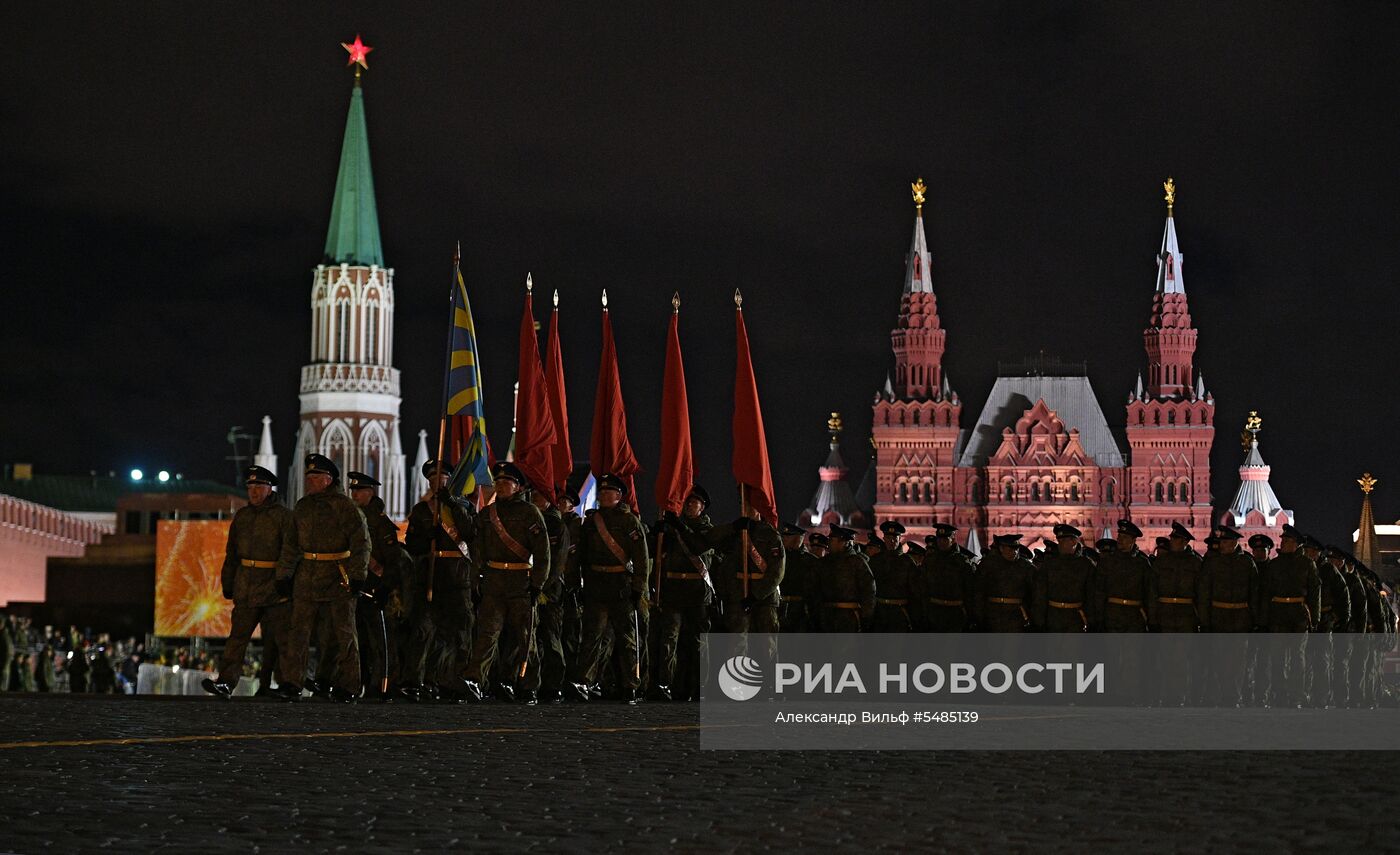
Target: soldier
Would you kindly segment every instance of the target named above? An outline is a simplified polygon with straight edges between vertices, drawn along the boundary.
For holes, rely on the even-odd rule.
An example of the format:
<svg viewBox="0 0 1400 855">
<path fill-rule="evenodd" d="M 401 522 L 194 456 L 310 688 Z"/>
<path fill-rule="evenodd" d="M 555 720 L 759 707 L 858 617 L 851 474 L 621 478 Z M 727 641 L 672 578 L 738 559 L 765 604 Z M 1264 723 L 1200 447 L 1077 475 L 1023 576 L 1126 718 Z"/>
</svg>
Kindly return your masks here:
<svg viewBox="0 0 1400 855">
<path fill-rule="evenodd" d="M 812 593 L 814 600 L 820 607 L 819 622 L 823 631 L 841 633 L 859 632 L 874 614 L 876 595 L 874 579 L 866 558 L 854 546 L 854 531 L 834 524 L 829 527 L 830 553 L 818 561 Z"/>
<path fill-rule="evenodd" d="M 509 667 L 515 683 L 503 682 L 494 688 L 497 698 L 512 702 L 517 696 L 529 706 L 537 703 L 539 671 L 530 672 L 528 663 L 534 632 L 535 604 L 550 574 L 551 551 L 543 513 L 524 497 L 525 475 L 511 462 L 501 462 L 492 467 L 496 498 L 475 520 L 470 588 L 482 592 L 471 663 L 466 673 L 466 690 L 470 700 L 481 700 L 494 664 L 503 629 L 512 642 L 503 652 L 503 664 Z"/>
<path fill-rule="evenodd" d="M 976 573 L 974 567 L 954 542 L 955 526 L 945 523 L 935 524 L 935 533 L 926 539 L 928 545 L 919 577 L 919 594 L 922 599 L 923 628 L 928 632 L 949 633 L 969 631 L 975 628 L 974 607 L 976 588 Z"/>
<path fill-rule="evenodd" d="M 750 632 L 766 635 L 766 654 L 771 662 L 776 656 L 776 635 L 779 630 L 778 607 L 785 570 L 785 555 L 781 538 L 776 528 L 763 520 L 757 508 L 750 508 L 748 515 L 711 530 L 710 541 L 722 555 L 722 567 L 719 578 L 728 632 L 742 635 L 735 652 L 747 652 Z"/>
<path fill-rule="evenodd" d="M 912 541 L 907 541 L 905 545 L 906 550 L 906 554 L 913 563 L 915 567 L 916 578 L 921 571 L 926 555 L 926 550 L 924 546 Z"/>
<path fill-rule="evenodd" d="M 707 663 L 706 634 L 710 627 L 709 606 L 715 595 L 710 569 L 715 555 L 709 543 L 713 526 L 707 513 L 710 499 L 703 487 L 693 484 L 679 515 L 667 511 L 662 523 L 663 546 L 659 553 L 656 586 L 659 598 L 657 639 L 658 644 L 656 697 L 663 700 L 699 700 L 702 679 Z"/>
<path fill-rule="evenodd" d="M 1154 542 L 1154 558 L 1165 554 L 1170 551 L 1170 538 L 1163 536 L 1158 536 Z"/>
<path fill-rule="evenodd" d="M 1261 641 L 1262 636 L 1251 635 L 1246 644 L 1247 650 L 1246 673 L 1244 691 L 1244 702 L 1250 706 L 1262 706 L 1265 702 L 1269 679 L 1268 668 L 1267 645 Z M 1256 534 L 1249 537 L 1247 542 L 1250 554 L 1258 569 L 1258 582 L 1260 593 L 1266 588 L 1271 549 L 1275 548 L 1272 538 L 1264 534 Z M 1267 629 L 1263 624 L 1263 609 L 1261 601 L 1257 606 L 1255 615 L 1256 629 L 1262 633 Z"/>
<path fill-rule="evenodd" d="M 292 596 L 291 622 L 283 667 L 287 680 L 282 695 L 287 700 L 299 699 L 305 674 L 311 634 L 318 621 L 326 621 L 330 648 L 319 652 L 322 660 L 334 665 L 321 671 L 332 682 L 331 700 L 350 703 L 360 695 L 361 685 L 354 602 L 368 572 L 370 553 L 369 533 L 364 516 L 338 485 L 340 475 L 337 465 L 318 453 L 305 457 L 305 494 L 291 513 L 295 535 L 284 540 L 276 572 L 278 593 Z"/>
<path fill-rule="evenodd" d="M 436 696 L 448 702 L 465 702 L 469 693 L 460 675 L 469 665 L 473 625 L 472 592 L 466 545 L 475 530 L 476 510 L 461 497 L 453 495 L 449 489 L 451 465 L 429 459 L 420 469 L 429 483 L 429 491 L 410 511 L 405 545 L 415 564 L 405 580 L 405 604 L 409 629 L 403 657 L 401 694 L 410 701 L 426 700 Z"/>
<path fill-rule="evenodd" d="M 1089 599 L 1090 586 L 1095 570 L 1094 563 L 1080 552 L 1082 532 L 1072 525 L 1060 524 L 1054 527 L 1057 551 L 1045 563 L 1033 589 L 1032 621 L 1038 628 L 1053 632 L 1084 632 L 1087 628 L 1086 604 Z"/>
<path fill-rule="evenodd" d="M 1365 584 L 1355 568 L 1355 559 L 1336 546 L 1327 546 L 1325 564 L 1339 572 L 1347 587 L 1349 606 L 1349 619 L 1345 625 L 1337 627 L 1338 635 L 1334 636 L 1334 658 L 1345 663 L 1346 695 L 1335 699 L 1337 705 L 1355 708 L 1364 705 L 1364 682 L 1369 663 L 1370 639 L 1364 638 L 1369 628 L 1369 616 Z"/>
<path fill-rule="evenodd" d="M 818 532 L 814 532 L 808 535 L 808 547 L 812 555 L 817 559 L 825 558 L 829 551 L 830 546 L 828 536 Z M 816 610 L 816 605 L 812 603 L 812 609 Z"/>
<path fill-rule="evenodd" d="M 809 610 L 809 603 L 816 558 L 806 547 L 807 530 L 793 524 L 784 524 L 780 529 L 785 556 L 782 595 L 781 632 L 811 632 L 813 616 Z"/>
<path fill-rule="evenodd" d="M 1257 567 L 1252 558 L 1239 548 L 1240 532 L 1223 525 L 1216 529 L 1217 549 L 1202 561 L 1198 601 L 1204 632 L 1232 634 L 1210 639 L 1213 684 L 1209 699 L 1222 706 L 1242 707 L 1247 658 L 1246 635 L 1259 625 L 1259 579 Z"/>
<path fill-rule="evenodd" d="M 279 683 L 300 684 L 302 675 L 284 671 L 280 664 L 280 654 L 286 643 L 291 614 L 290 598 L 277 590 L 276 577 L 278 561 L 285 549 L 294 548 L 296 534 L 291 512 L 274 491 L 278 481 L 271 471 L 256 465 L 245 469 L 244 481 L 249 503 L 236 513 L 230 526 L 221 574 L 222 594 L 233 602 L 230 633 L 223 652 L 217 677 L 201 681 L 205 691 L 223 698 L 231 697 L 243 671 L 245 653 L 255 627 L 262 626 L 264 660 L 273 663 L 268 669 Z"/>
<path fill-rule="evenodd" d="M 612 630 L 619 652 L 633 667 L 621 669 L 622 699 L 630 705 L 638 702 L 637 688 L 640 684 L 639 613 L 644 608 L 650 564 L 645 528 L 636 517 L 621 506 L 626 489 L 622 479 L 609 474 L 598 479 L 598 509 L 590 513 L 580 529 L 579 562 L 582 569 L 584 609 L 582 650 L 570 676 L 572 696 L 579 701 L 587 701 L 589 687 L 595 680 L 603 663 L 608 628 Z"/>
<path fill-rule="evenodd" d="M 1167 552 L 1154 560 L 1149 578 L 1148 613 L 1149 626 L 1155 631 L 1169 633 L 1195 633 L 1199 630 L 1198 589 L 1201 559 L 1189 546 L 1194 537 L 1183 525 L 1173 521 Z M 1185 706 L 1193 668 L 1200 668 L 1202 663 L 1189 660 L 1190 646 L 1183 640 L 1176 640 L 1164 646 L 1164 659 L 1160 664 L 1162 679 L 1161 702 L 1166 705 Z"/>
<path fill-rule="evenodd" d="M 14 618 L 10 615 L 0 615 L 0 692 L 10 691 L 11 671 L 17 643 L 13 622 Z"/>
<path fill-rule="evenodd" d="M 1320 708 L 1346 705 L 1349 695 L 1349 684 L 1351 645 L 1350 628 L 1354 613 L 1347 581 L 1339 558 L 1338 564 L 1325 559 L 1318 564 L 1320 592 L 1320 609 L 1313 621 L 1312 631 L 1307 643 L 1304 694 L 1310 705 Z"/>
<path fill-rule="evenodd" d="M 529 491 L 530 500 L 543 516 L 550 547 L 550 572 L 536 600 L 536 643 L 530 668 L 538 672 L 540 685 L 539 699 L 548 702 L 560 702 L 567 669 L 564 646 L 564 603 L 566 595 L 564 577 L 572 550 L 570 530 L 561 511 L 550 501 L 548 492 L 536 489 Z M 576 520 L 577 516 L 571 513 L 570 517 Z"/>
<path fill-rule="evenodd" d="M 918 585 L 916 568 L 910 558 L 902 553 L 902 538 L 906 530 L 899 521 L 887 520 L 881 526 L 883 548 L 871 556 L 870 563 L 876 586 L 877 599 L 871 630 L 877 632 L 911 632 L 916 622 L 922 623 L 918 604 L 914 603 Z"/>
<path fill-rule="evenodd" d="M 1104 631 L 1118 633 L 1139 633 L 1146 631 L 1149 575 L 1151 571 L 1151 560 L 1138 548 L 1137 541 L 1142 535 L 1141 529 L 1129 520 L 1120 518 L 1117 522 L 1117 537 L 1112 546 L 1104 544 L 1092 585 L 1088 614 L 1092 625 Z"/>
<path fill-rule="evenodd" d="M 357 601 L 357 629 L 361 640 L 362 672 L 366 679 L 365 697 L 389 701 L 389 684 L 399 652 L 397 648 L 398 618 L 391 613 L 390 605 L 393 599 L 400 599 L 405 569 L 412 562 L 400 543 L 398 527 L 386 514 L 384 501 L 377 496 L 378 480 L 364 473 L 352 471 L 347 474 L 350 496 L 365 517 L 370 537 L 371 554 L 366 584 Z"/>
<path fill-rule="evenodd" d="M 1366 585 L 1367 594 L 1369 638 L 1372 642 L 1370 652 L 1370 661 L 1365 680 L 1363 692 L 1367 706 L 1374 709 L 1379 705 L 1381 693 L 1381 672 L 1385 658 L 1393 648 L 1395 626 L 1393 613 L 1380 580 L 1368 567 L 1358 562 L 1357 567 Z"/>
<path fill-rule="evenodd" d="M 1032 601 L 1034 566 L 1021 553 L 1020 534 L 1003 534 L 993 537 L 994 552 L 985 555 L 977 567 L 977 588 L 975 610 L 977 622 L 986 632 L 1017 633 L 1025 631 L 1029 622 L 1029 605 Z"/>
<path fill-rule="evenodd" d="M 561 572 L 563 595 L 560 605 L 562 613 L 562 644 L 565 663 L 565 675 L 566 681 L 569 670 L 581 655 L 582 640 L 581 572 L 578 560 L 582 518 L 576 511 L 580 503 L 580 498 L 574 490 L 562 489 L 557 496 L 557 506 L 560 510 L 567 535 L 569 546 Z M 568 687 L 560 684 L 561 698 L 550 700 L 562 700 L 562 694 Z"/>
<path fill-rule="evenodd" d="M 1266 706 L 1291 705 L 1301 708 L 1304 698 L 1304 656 L 1314 615 L 1320 612 L 1320 585 L 1317 567 L 1299 548 L 1303 537 L 1292 525 L 1284 525 L 1277 554 L 1270 562 L 1268 574 L 1261 580 L 1260 605 L 1264 625 L 1271 635 L 1286 634 L 1297 640 L 1289 641 L 1279 638 L 1269 638 L 1270 690 L 1265 700 Z"/>
</svg>

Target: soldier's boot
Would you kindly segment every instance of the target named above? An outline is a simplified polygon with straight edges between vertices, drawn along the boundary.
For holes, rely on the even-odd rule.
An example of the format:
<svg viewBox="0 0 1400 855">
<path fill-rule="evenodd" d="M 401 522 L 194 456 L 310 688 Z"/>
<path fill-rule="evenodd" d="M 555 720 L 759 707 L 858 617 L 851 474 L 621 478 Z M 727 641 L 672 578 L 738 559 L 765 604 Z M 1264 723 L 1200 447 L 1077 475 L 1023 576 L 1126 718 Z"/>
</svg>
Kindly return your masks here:
<svg viewBox="0 0 1400 855">
<path fill-rule="evenodd" d="M 536 706 L 538 703 L 538 697 L 536 692 L 532 690 L 524 690 L 518 695 L 518 700 L 523 704 L 529 706 Z"/>
<path fill-rule="evenodd" d="M 302 687 L 295 684 L 281 684 L 271 691 L 276 699 L 288 702 L 297 702 L 301 700 L 302 694 Z"/>
<path fill-rule="evenodd" d="M 358 700 L 355 695 L 347 690 L 336 687 L 331 687 L 326 694 L 327 699 L 335 703 L 342 703 L 349 704 L 354 703 Z"/>
<path fill-rule="evenodd" d="M 673 700 L 673 694 L 669 686 L 662 684 L 658 684 L 653 687 L 651 698 L 654 700 L 669 702 Z"/>
<path fill-rule="evenodd" d="M 479 684 L 474 681 L 469 680 L 465 680 L 463 689 L 465 700 L 473 703 L 480 702 L 483 698 L 483 693 Z"/>
<path fill-rule="evenodd" d="M 494 695 L 499 700 L 503 702 L 510 703 L 514 701 L 516 696 L 513 688 L 509 683 L 501 682 L 495 689 Z"/>
<path fill-rule="evenodd" d="M 586 702 L 590 700 L 590 693 L 588 687 L 584 684 L 571 682 L 566 684 L 567 696 L 569 700 L 577 702 Z"/>
<path fill-rule="evenodd" d="M 208 693 L 223 699 L 227 699 L 231 697 L 233 688 L 226 683 L 216 682 L 209 678 L 205 678 L 201 684 L 202 688 Z"/>
<path fill-rule="evenodd" d="M 638 689 L 622 690 L 621 699 L 622 703 L 631 706 L 635 706 L 641 703 L 643 699 L 641 693 Z"/>
</svg>

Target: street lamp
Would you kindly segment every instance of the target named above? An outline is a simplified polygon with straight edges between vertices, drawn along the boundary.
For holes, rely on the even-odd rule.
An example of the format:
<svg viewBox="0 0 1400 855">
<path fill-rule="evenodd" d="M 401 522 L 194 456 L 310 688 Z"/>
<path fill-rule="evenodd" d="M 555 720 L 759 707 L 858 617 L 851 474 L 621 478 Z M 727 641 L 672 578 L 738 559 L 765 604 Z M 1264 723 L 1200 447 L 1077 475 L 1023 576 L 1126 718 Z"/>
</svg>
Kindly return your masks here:
<svg viewBox="0 0 1400 855">
<path fill-rule="evenodd" d="M 144 478 L 144 474 L 141 469 L 132 469 L 130 472 L 130 479 L 133 481 L 140 481 Z"/>
<path fill-rule="evenodd" d="M 170 473 L 164 470 L 160 470 L 157 475 L 157 479 L 162 483 L 170 481 Z"/>
</svg>

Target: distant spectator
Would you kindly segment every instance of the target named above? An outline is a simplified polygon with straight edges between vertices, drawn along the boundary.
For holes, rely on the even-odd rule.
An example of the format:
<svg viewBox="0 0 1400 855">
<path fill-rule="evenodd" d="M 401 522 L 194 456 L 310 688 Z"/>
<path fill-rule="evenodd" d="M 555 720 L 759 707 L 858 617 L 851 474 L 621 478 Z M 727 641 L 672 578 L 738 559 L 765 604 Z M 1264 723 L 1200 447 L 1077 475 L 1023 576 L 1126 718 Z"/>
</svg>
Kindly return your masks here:
<svg viewBox="0 0 1400 855">
<path fill-rule="evenodd" d="M 71 657 L 68 662 L 69 687 L 70 693 L 86 693 L 89 689 L 89 675 L 92 670 L 88 660 L 86 642 L 79 640 L 70 654 Z"/>
<path fill-rule="evenodd" d="M 92 661 L 91 678 L 93 692 L 104 694 L 114 693 L 116 689 L 116 673 L 105 646 L 100 645 Z"/>
</svg>

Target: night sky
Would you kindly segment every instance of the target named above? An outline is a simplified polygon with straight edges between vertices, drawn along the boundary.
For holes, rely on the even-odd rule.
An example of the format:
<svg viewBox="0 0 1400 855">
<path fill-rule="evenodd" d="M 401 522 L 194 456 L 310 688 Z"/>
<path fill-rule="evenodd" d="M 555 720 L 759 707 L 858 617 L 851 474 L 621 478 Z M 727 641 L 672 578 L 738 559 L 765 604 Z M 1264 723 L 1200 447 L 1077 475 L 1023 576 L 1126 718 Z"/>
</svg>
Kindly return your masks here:
<svg viewBox="0 0 1400 855">
<path fill-rule="evenodd" d="M 586 455 L 599 343 L 599 290 L 610 295 L 644 507 L 650 510 L 665 329 L 671 292 L 678 289 L 698 464 L 722 518 L 738 508 L 729 473 L 734 287 L 743 288 L 782 516 L 792 519 L 815 493 L 829 411 L 843 412 L 853 482 L 863 473 L 872 394 L 885 380 L 913 214 L 907 184 L 920 174 L 930 186 L 925 218 L 950 373 L 970 429 L 1002 362 L 1042 351 L 1085 361 L 1110 423 L 1118 423 L 1139 369 L 1163 222 L 1162 180 L 1174 176 L 1185 283 L 1200 340 L 1195 363 L 1218 401 L 1213 483 L 1217 509 L 1234 495 L 1245 414 L 1259 409 L 1274 489 L 1304 527 L 1329 541 L 1350 538 L 1361 498 L 1353 479 L 1374 471 L 1378 520 L 1400 517 L 1400 449 L 1392 439 L 1400 385 L 1390 330 L 1397 316 L 1397 78 L 1400 7 L 1395 4 L 1007 4 L 754 4 L 614 9 L 510 4 L 509 16 L 461 4 L 385 5 L 39 4 L 9 11 L 0 63 L 0 233 L 5 289 L 0 355 L 0 459 L 55 473 L 161 468 L 231 481 L 227 429 L 271 415 L 284 465 L 293 451 L 300 366 L 308 360 L 310 273 L 322 253 L 352 78 L 341 43 L 360 33 L 371 46 L 365 93 L 385 259 L 396 271 L 396 365 L 403 373 L 402 441 L 411 461 L 420 428 L 436 429 L 452 246 L 460 238 L 482 346 L 488 415 L 498 448 L 507 442 L 523 278 L 560 293 L 574 451 Z"/>
</svg>

